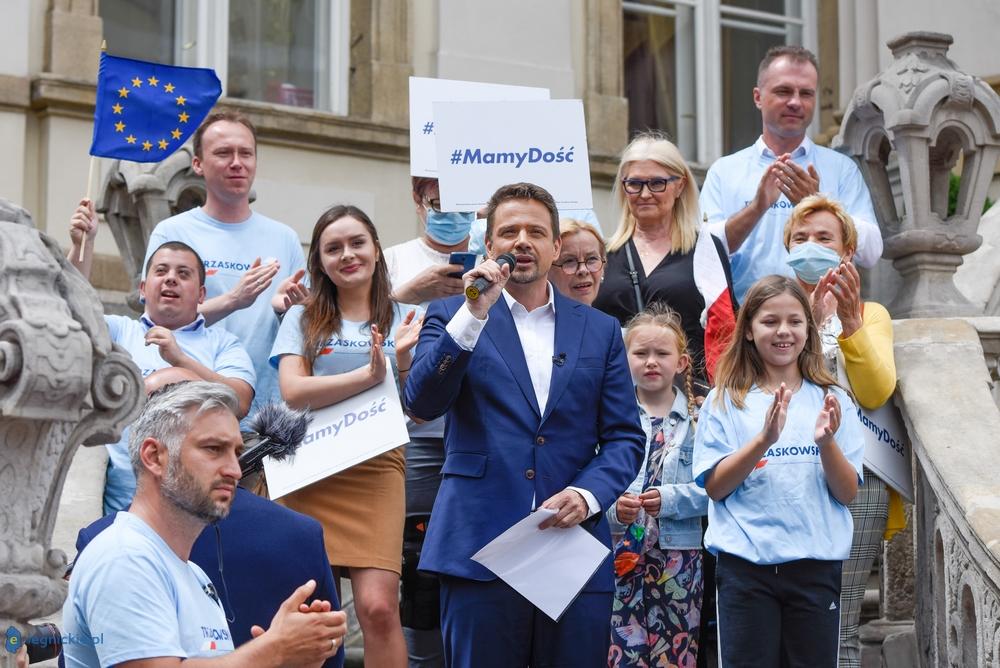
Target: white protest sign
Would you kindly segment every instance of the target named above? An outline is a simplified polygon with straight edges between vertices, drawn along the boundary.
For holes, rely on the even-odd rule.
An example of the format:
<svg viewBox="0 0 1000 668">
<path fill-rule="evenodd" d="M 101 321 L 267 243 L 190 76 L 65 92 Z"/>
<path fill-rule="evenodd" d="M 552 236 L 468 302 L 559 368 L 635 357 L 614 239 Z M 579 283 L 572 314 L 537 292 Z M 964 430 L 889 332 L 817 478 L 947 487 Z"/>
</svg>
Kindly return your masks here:
<svg viewBox="0 0 1000 668">
<path fill-rule="evenodd" d="M 353 397 L 314 412 L 313 418 L 302 444 L 292 459 L 281 462 L 266 457 L 263 462 L 270 498 L 275 499 L 409 442 L 405 421 L 391 367 L 391 361 L 387 357 L 387 373 L 383 382 Z"/>
<path fill-rule="evenodd" d="M 565 209 L 593 209 L 589 160 L 583 106 L 581 100 L 546 100 L 540 101 L 482 102 L 439 102 L 434 104 L 434 119 L 440 126 L 437 135 L 438 173 L 442 211 L 475 211 L 484 206 L 498 187 L 511 183 L 528 182 L 541 186 L 551 193 L 559 207 Z"/>
<path fill-rule="evenodd" d="M 874 411 L 858 407 L 858 415 L 865 433 L 866 444 L 865 455 L 865 465 L 874 473 L 911 503 L 913 499 L 911 449 L 903 422 L 898 410 L 891 399 L 886 404 Z"/>
<path fill-rule="evenodd" d="M 865 436 L 865 448 L 864 465 L 909 502 L 913 503 L 911 448 L 902 418 L 891 396 L 882 407 L 872 410 L 856 406 L 856 411 Z M 845 387 L 850 387 L 842 362 L 838 356 L 838 380 Z"/>
<path fill-rule="evenodd" d="M 433 103 L 440 101 L 491 101 L 549 99 L 549 89 L 431 78 L 409 77 L 410 156 L 411 176 L 437 177 L 436 131 L 439 125 L 433 114 Z"/>
</svg>

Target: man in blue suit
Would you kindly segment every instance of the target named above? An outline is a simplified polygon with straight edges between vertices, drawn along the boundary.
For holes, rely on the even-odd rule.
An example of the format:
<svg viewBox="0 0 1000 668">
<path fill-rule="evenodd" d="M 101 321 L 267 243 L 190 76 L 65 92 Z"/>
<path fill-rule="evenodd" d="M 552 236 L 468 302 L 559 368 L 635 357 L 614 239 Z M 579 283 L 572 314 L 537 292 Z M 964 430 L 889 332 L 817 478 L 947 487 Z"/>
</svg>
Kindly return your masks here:
<svg viewBox="0 0 1000 668">
<path fill-rule="evenodd" d="M 610 548 L 610 535 L 604 514 L 637 473 L 645 444 L 619 327 L 615 319 L 560 295 L 545 278 L 559 251 L 558 214 L 551 194 L 536 185 L 522 183 L 499 188 L 487 206 L 487 249 L 490 259 L 510 251 L 517 259 L 513 269 L 489 259 L 465 275 L 466 285 L 481 275 L 491 282 L 476 300 L 458 296 L 434 302 L 429 306 L 405 392 L 410 414 L 425 420 L 448 414 L 443 475 L 419 567 L 441 575 L 442 628 L 447 665 L 456 667 L 597 666 L 606 665 L 614 576 L 609 556 L 557 623 L 550 619 L 470 556 L 540 506 L 558 511 L 541 528 L 582 525 Z"/>
</svg>

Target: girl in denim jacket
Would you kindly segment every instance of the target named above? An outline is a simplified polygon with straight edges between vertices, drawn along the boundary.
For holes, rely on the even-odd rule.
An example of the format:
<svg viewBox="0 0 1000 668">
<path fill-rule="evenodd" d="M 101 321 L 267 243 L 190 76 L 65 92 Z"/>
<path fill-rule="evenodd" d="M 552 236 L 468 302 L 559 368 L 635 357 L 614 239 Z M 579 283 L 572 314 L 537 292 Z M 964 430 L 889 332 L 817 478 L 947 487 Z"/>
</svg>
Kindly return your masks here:
<svg viewBox="0 0 1000 668">
<path fill-rule="evenodd" d="M 616 592 L 611 620 L 611 641 L 608 664 L 611 668 L 661 666 L 695 667 L 696 663 L 702 594 L 701 517 L 707 513 L 708 497 L 692 480 L 692 461 L 695 411 L 691 384 L 692 372 L 686 338 L 677 314 L 664 305 L 655 304 L 631 320 L 625 331 L 626 348 L 647 441 L 646 455 L 638 477 L 607 514 L 617 541 L 615 549 Z M 674 379 L 683 374 L 686 393 L 674 387 Z"/>
</svg>

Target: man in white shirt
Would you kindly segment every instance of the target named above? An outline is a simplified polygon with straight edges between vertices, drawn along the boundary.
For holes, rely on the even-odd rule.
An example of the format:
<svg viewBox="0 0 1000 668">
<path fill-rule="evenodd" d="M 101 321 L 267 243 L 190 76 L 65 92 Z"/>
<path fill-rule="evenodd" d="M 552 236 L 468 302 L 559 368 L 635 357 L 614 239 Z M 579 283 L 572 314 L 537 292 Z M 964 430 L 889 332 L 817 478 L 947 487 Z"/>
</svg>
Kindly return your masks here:
<svg viewBox="0 0 1000 668">
<path fill-rule="evenodd" d="M 741 301 L 748 288 L 761 277 L 771 274 L 794 275 L 785 262 L 787 255 L 783 242 L 783 229 L 792 208 L 806 196 L 822 192 L 841 203 L 849 212 L 858 229 L 858 245 L 854 262 L 864 267 L 872 267 L 881 255 L 883 244 L 866 184 L 852 159 L 831 149 L 815 145 L 806 135 L 814 114 L 817 99 L 818 69 L 815 55 L 799 46 L 780 46 L 769 49 L 759 66 L 757 87 L 753 90 L 754 102 L 762 114 L 762 135 L 754 145 L 719 159 L 710 168 L 700 195 L 700 207 L 708 219 L 708 230 L 728 245 L 736 298 Z"/>
<path fill-rule="evenodd" d="M 536 665 L 594 666 L 606 663 L 614 573 L 607 559 L 556 623 L 470 557 L 539 506 L 556 512 L 540 528 L 582 526 L 610 548 L 610 533 L 603 513 L 634 478 L 644 451 L 644 440 L 618 322 L 613 318 L 560 295 L 547 280 L 547 272 L 559 251 L 558 214 L 552 196 L 539 186 L 521 183 L 499 188 L 487 208 L 488 259 L 464 276 L 467 285 L 481 276 L 490 283 L 475 300 L 465 295 L 436 301 L 429 306 L 405 392 L 409 411 L 425 421 L 447 414 L 443 475 L 419 566 L 441 577 L 442 628 L 447 665 L 489 667 Z M 510 251 L 516 266 L 501 268 L 494 259 Z"/>
</svg>

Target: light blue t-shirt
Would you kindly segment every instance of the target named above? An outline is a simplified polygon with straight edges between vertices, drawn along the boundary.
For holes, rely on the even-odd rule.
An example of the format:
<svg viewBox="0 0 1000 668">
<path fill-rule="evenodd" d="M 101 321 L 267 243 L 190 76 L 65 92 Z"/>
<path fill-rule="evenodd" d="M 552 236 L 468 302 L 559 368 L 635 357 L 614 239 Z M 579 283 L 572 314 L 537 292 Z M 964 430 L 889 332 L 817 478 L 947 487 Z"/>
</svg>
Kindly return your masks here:
<svg viewBox="0 0 1000 668">
<path fill-rule="evenodd" d="M 848 559 L 853 535 L 853 522 L 848 508 L 835 499 L 828 488 L 820 457 L 820 450 L 814 439 L 816 421 L 824 400 L 824 389 L 804 380 L 801 389 L 793 395 L 788 408 L 786 422 L 778 441 L 769 448 L 750 475 L 725 500 L 709 502 L 709 524 L 704 543 L 714 555 L 724 551 L 759 565 L 777 564 L 799 559 L 838 560 Z M 766 413 L 774 397 L 755 386 L 747 394 L 744 409 L 737 409 L 726 394 L 721 405 L 716 402 L 717 390 L 712 390 L 701 407 L 693 458 L 693 474 L 697 483 L 702 486 L 708 473 L 724 458 L 742 447 L 762 430 Z M 841 424 L 835 436 L 836 443 L 857 473 L 860 485 L 863 479 L 864 437 L 854 404 L 844 390 L 833 388 L 841 408 Z"/>
<path fill-rule="evenodd" d="M 204 319 L 200 314 L 193 323 L 173 331 L 174 337 L 182 351 L 206 367 L 223 376 L 245 381 L 253 387 L 255 383 L 255 375 L 252 362 L 237 338 L 218 326 L 206 327 Z M 115 315 L 105 315 L 112 341 L 120 345 L 129 353 L 144 377 L 159 369 L 170 366 L 160 355 L 158 345 L 145 345 L 145 335 L 155 324 L 145 314 L 137 320 Z M 125 428 L 119 442 L 108 445 L 109 458 L 104 495 L 104 515 L 128 509 L 135 491 L 136 481 L 128 452 L 129 429 Z"/>
<path fill-rule="evenodd" d="M 271 299 L 281 282 L 306 266 L 299 235 L 289 227 L 255 212 L 245 221 L 238 223 L 225 223 L 211 218 L 199 207 L 161 221 L 155 228 L 149 241 L 143 267 L 157 247 L 168 241 L 181 241 L 193 247 L 205 264 L 207 298 L 216 297 L 234 288 L 258 256 L 264 263 L 275 258 L 280 264 L 280 269 L 267 290 L 260 294 L 251 306 L 234 312 L 217 323 L 240 340 L 254 364 L 257 381 L 251 414 L 263 404 L 279 400 L 276 374 L 267 361 L 280 322 L 271 307 Z"/>
<path fill-rule="evenodd" d="M 858 232 L 858 245 L 854 261 L 864 267 L 872 267 L 881 255 L 883 244 L 867 187 L 859 170 L 851 158 L 833 150 L 816 145 L 807 137 L 792 154 L 792 161 L 804 169 L 812 163 L 820 177 L 819 190 L 842 204 L 853 219 Z M 746 207 L 754 198 L 763 173 L 777 158 L 760 137 L 755 144 L 740 151 L 717 160 L 708 171 L 699 198 L 700 210 L 708 217 L 708 231 L 726 243 L 725 223 L 728 218 Z M 772 274 L 795 276 L 786 261 L 788 255 L 783 242 L 784 227 L 794 205 L 782 194 L 764 215 L 730 259 L 734 290 L 737 300 L 741 302 L 750 286 L 764 276 Z"/>
<path fill-rule="evenodd" d="M 370 325 L 367 323 L 343 320 L 341 324 L 341 334 L 330 336 L 313 363 L 313 376 L 333 375 L 354 370 L 370 363 L 371 343 Z M 290 309 L 283 320 L 270 355 L 270 363 L 276 369 L 282 356 L 288 354 L 303 356 L 304 346 L 301 324 L 304 307 L 297 305 Z M 416 310 L 416 318 L 421 312 L 420 307 L 394 303 L 394 316 L 389 333 L 384 336 L 383 351 L 392 360 L 393 370 L 398 384 L 398 375 L 394 337 L 398 325 L 410 310 Z"/>
<path fill-rule="evenodd" d="M 76 639 L 63 645 L 67 668 L 97 668 L 145 658 L 162 657 L 217 657 L 233 651 L 234 647 L 224 612 L 215 589 L 207 575 L 193 562 L 181 560 L 158 534 L 137 516 L 124 512 L 117 514 L 114 523 L 96 537 L 80 555 L 75 565 L 63 611 L 63 637 Z"/>
</svg>

